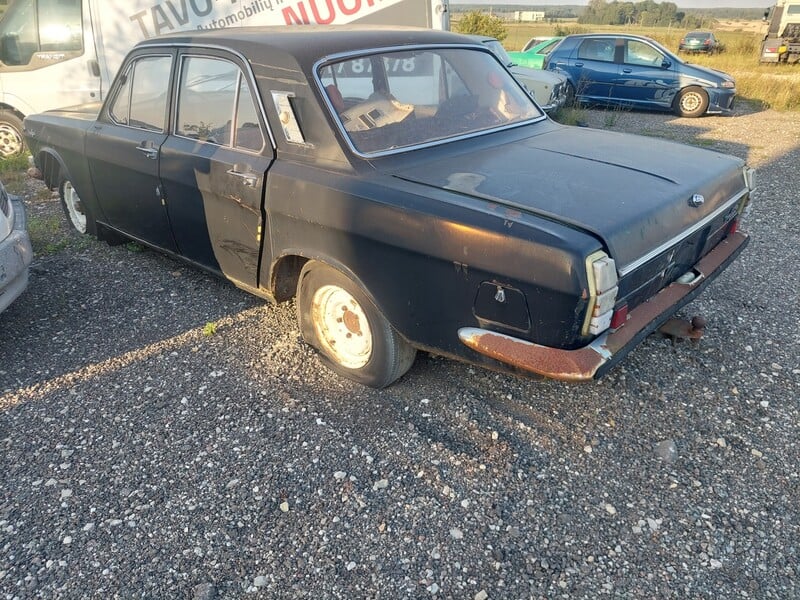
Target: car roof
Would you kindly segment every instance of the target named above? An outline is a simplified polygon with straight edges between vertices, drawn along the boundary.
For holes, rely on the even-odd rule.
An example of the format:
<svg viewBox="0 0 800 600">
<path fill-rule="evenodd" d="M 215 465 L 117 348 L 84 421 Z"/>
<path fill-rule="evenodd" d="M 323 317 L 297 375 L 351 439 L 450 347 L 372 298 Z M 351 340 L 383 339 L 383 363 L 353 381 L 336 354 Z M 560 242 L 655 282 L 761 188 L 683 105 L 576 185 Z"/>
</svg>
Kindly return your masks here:
<svg viewBox="0 0 800 600">
<path fill-rule="evenodd" d="M 474 34 L 465 34 L 463 35 L 471 40 L 476 41 L 483 43 L 494 41 L 499 41 L 497 38 L 490 36 Z"/>
<path fill-rule="evenodd" d="M 619 38 L 632 39 L 646 41 L 654 41 L 651 37 L 625 33 L 612 33 L 598 33 L 576 34 L 572 34 L 565 37 L 565 39 L 594 38 Z"/>
<path fill-rule="evenodd" d="M 465 44 L 474 43 L 469 38 L 452 32 L 412 27 L 363 25 L 327 26 L 295 25 L 291 26 L 272 26 L 229 28 L 210 30 L 192 30 L 172 33 L 152 38 L 138 43 L 137 47 L 172 45 L 217 46 L 229 48 L 253 59 L 253 53 L 277 53 L 292 56 L 300 65 L 307 66 L 326 56 L 376 48 L 385 48 L 429 44 Z"/>
</svg>

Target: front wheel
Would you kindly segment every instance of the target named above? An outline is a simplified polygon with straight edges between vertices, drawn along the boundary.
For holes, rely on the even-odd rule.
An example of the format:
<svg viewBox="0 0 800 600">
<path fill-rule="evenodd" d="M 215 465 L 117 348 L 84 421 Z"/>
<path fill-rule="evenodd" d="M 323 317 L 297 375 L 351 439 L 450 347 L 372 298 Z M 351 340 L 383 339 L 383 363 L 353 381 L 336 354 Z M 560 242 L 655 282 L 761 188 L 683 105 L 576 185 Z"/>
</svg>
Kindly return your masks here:
<svg viewBox="0 0 800 600">
<path fill-rule="evenodd" d="M 95 222 L 89 210 L 81 200 L 78 194 L 69 179 L 64 179 L 60 182 L 59 189 L 59 193 L 63 210 L 71 226 L 80 233 L 95 235 L 96 233 Z"/>
<path fill-rule="evenodd" d="M 689 87 L 680 91 L 676 97 L 673 106 L 673 110 L 678 116 L 685 117 L 700 117 L 705 113 L 708 107 L 709 101 L 707 93 L 699 87 Z"/>
<path fill-rule="evenodd" d="M 15 155 L 23 151 L 25 147 L 22 134 L 23 128 L 23 123 L 19 116 L 14 112 L 7 110 L 0 110 L 0 157 L 5 158 Z"/>
<path fill-rule="evenodd" d="M 405 374 L 414 362 L 416 350 L 402 338 L 359 286 L 344 274 L 323 263 L 310 261 L 302 270 L 298 284 L 297 297 L 298 320 L 303 339 L 318 350 L 332 369 L 347 378 L 374 388 L 385 388 Z"/>
</svg>

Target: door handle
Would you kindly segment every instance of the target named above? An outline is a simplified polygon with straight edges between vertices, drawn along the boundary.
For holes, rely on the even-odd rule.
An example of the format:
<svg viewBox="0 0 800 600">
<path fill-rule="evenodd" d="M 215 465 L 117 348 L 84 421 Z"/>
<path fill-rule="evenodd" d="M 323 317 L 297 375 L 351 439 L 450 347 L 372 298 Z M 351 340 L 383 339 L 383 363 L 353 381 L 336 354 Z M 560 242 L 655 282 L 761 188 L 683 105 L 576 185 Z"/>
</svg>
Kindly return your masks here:
<svg viewBox="0 0 800 600">
<path fill-rule="evenodd" d="M 576 62 L 575 65 L 577 67 L 583 67 L 584 65 L 584 63 L 582 62 Z"/>
<path fill-rule="evenodd" d="M 238 171 L 235 167 L 228 170 L 227 174 L 237 177 L 243 180 L 244 185 L 255 188 L 258 180 L 258 176 L 254 174 Z"/>
<path fill-rule="evenodd" d="M 149 141 L 144 141 L 141 145 L 136 147 L 136 149 L 144 154 L 148 158 L 152 160 L 156 159 L 158 155 L 158 149 L 154 147 L 153 143 Z"/>
<path fill-rule="evenodd" d="M 629 68 L 625 68 L 621 71 L 624 73 L 628 74 L 632 73 L 632 69 Z"/>
</svg>

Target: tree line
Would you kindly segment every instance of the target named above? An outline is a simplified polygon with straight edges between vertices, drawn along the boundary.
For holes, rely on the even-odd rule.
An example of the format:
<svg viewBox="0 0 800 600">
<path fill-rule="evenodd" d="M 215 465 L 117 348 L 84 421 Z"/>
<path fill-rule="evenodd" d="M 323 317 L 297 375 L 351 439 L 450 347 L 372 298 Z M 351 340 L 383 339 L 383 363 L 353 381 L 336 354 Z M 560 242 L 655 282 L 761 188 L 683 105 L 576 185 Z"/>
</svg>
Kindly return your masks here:
<svg viewBox="0 0 800 600">
<path fill-rule="evenodd" d="M 641 26 L 663 27 L 678 25 L 685 27 L 698 27 L 702 21 L 702 15 L 690 14 L 678 9 L 674 2 L 663 2 L 657 3 L 653 0 L 646 0 L 639 2 L 621 2 L 617 0 L 610 2 L 603 0 L 589 0 L 588 6 L 578 18 L 578 22 L 584 24 L 616 25 L 637 24 Z"/>
</svg>

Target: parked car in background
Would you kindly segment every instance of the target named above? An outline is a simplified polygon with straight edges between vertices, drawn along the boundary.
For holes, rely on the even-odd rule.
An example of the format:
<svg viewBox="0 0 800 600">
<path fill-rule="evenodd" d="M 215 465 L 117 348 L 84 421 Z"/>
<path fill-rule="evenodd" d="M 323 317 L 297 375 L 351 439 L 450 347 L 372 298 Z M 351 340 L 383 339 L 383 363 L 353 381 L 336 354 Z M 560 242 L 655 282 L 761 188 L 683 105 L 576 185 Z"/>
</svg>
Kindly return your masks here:
<svg viewBox="0 0 800 600">
<path fill-rule="evenodd" d="M 545 111 L 549 113 L 559 108 L 565 104 L 568 90 L 566 77 L 557 73 L 523 67 L 515 65 L 498 39 L 476 35 L 468 36 L 475 41 L 486 45 L 511 72 L 517 80 L 524 84 L 529 91 L 533 94 L 534 98 Z"/>
<path fill-rule="evenodd" d="M 569 380 L 598 378 L 710 283 L 733 261 L 750 240 L 738 227 L 753 184 L 752 173 L 741 159 L 667 141 L 562 125 L 550 120 L 496 57 L 466 36 L 426 29 L 310 26 L 281 28 L 234 28 L 170 34 L 139 43 L 126 58 L 104 104 L 46 112 L 25 119 L 26 138 L 42 177 L 76 209 L 67 213 L 76 227 L 104 238 L 125 236 L 223 276 L 249 292 L 279 302 L 295 297 L 301 334 L 333 370 L 356 381 L 382 388 L 409 370 L 418 349 L 510 371 L 534 373 Z"/>
<path fill-rule="evenodd" d="M 26 216 L 24 206 L 20 198 L 8 194 L 1 181 L 0 183 L 0 311 L 4 310 L 18 297 L 22 294 L 28 284 L 28 267 L 31 262 L 33 254 L 30 241 L 26 227 Z"/>
<path fill-rule="evenodd" d="M 696 53 L 701 53 L 713 54 L 724 51 L 724 47 L 720 41 L 716 38 L 712 32 L 708 31 L 693 31 L 686 34 L 681 40 L 678 47 L 679 52 Z"/>
<path fill-rule="evenodd" d="M 536 69 L 543 69 L 543 65 L 546 57 L 557 45 L 564 37 L 550 37 L 548 38 L 534 38 L 527 43 L 520 52 L 508 52 L 509 56 L 514 63 L 520 66 Z M 537 42 L 531 45 L 535 41 Z"/>
<path fill-rule="evenodd" d="M 527 43 L 522 47 L 521 51 L 526 51 L 537 45 L 550 40 L 555 36 L 536 36 L 529 39 Z"/>
<path fill-rule="evenodd" d="M 546 59 L 546 68 L 567 76 L 571 90 L 578 102 L 611 106 L 672 111 L 682 117 L 698 117 L 708 113 L 729 113 L 732 108 L 736 91 L 734 79 L 727 73 L 687 63 L 653 40 L 645 37 L 623 34 L 579 34 L 565 37 Z"/>
</svg>

